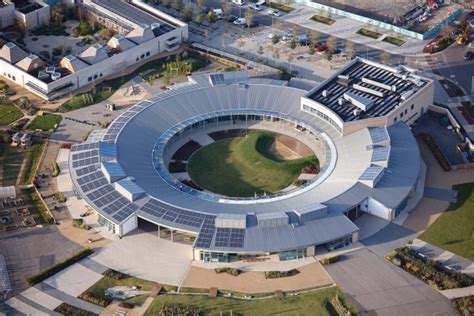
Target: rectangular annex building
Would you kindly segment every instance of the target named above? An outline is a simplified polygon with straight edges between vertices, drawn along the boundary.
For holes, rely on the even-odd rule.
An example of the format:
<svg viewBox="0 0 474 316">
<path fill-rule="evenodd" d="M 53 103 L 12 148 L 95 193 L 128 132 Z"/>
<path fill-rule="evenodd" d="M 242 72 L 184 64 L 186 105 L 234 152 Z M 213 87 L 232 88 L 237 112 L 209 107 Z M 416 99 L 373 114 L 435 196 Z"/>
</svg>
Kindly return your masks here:
<svg viewBox="0 0 474 316">
<path fill-rule="evenodd" d="M 408 125 L 412 124 L 427 111 L 429 106 L 433 104 L 434 86 L 432 80 L 418 75 L 415 70 L 403 66 L 393 67 L 360 58 L 356 58 L 315 88 L 310 91 L 302 98 L 301 103 L 302 110 L 321 118 L 330 124 L 344 136 L 366 127 L 376 127 L 389 126 L 399 121 L 403 121 Z"/>
</svg>

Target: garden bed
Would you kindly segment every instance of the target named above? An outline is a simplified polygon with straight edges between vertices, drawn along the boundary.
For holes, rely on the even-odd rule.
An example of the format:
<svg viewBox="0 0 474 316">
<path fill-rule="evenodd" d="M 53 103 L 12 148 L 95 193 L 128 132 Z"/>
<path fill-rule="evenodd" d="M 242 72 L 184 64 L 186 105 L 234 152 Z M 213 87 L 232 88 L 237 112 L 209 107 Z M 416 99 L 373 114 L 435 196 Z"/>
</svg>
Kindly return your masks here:
<svg viewBox="0 0 474 316">
<path fill-rule="evenodd" d="M 155 285 L 154 282 L 138 278 L 110 269 L 109 269 L 103 273 L 104 276 L 97 282 L 79 296 L 79 298 L 89 302 L 103 307 L 107 306 L 112 302 L 112 298 L 104 294 L 108 288 L 110 288 L 117 286 L 125 286 L 131 288 L 135 287 L 140 290 L 145 291 L 152 291 Z M 133 305 L 142 305 L 148 295 L 140 295 L 121 301 Z"/>
<path fill-rule="evenodd" d="M 474 284 L 473 280 L 467 275 L 457 272 L 448 270 L 443 267 L 440 262 L 433 260 L 426 259 L 418 255 L 416 251 L 407 246 L 402 248 L 396 248 L 393 252 L 386 256 L 386 259 L 410 273 L 426 283 L 435 287 L 439 290 L 443 290 L 466 287 L 470 286 Z"/>
<path fill-rule="evenodd" d="M 274 2 L 270 2 L 270 6 L 272 9 L 276 9 L 280 11 L 285 13 L 289 13 L 295 10 L 295 8 L 282 4 Z"/>
<path fill-rule="evenodd" d="M 265 274 L 266 279 L 270 279 L 281 278 L 290 277 L 298 274 L 299 272 L 298 270 L 294 269 L 287 271 L 266 271 Z"/>
<path fill-rule="evenodd" d="M 374 39 L 378 39 L 383 34 L 364 28 L 360 28 L 356 33 L 360 35 L 368 37 Z"/>
<path fill-rule="evenodd" d="M 406 43 L 405 42 L 404 40 L 394 37 L 390 36 L 388 36 L 384 38 L 383 41 L 384 42 L 397 46 L 401 46 Z"/>
<path fill-rule="evenodd" d="M 238 276 L 241 272 L 240 270 L 236 268 L 227 267 L 224 267 L 220 268 L 216 268 L 215 271 L 218 274 L 222 273 L 226 273 L 233 276 Z"/>
<path fill-rule="evenodd" d="M 66 303 L 63 303 L 53 310 L 65 316 L 97 316 L 97 314 L 84 310 Z"/>
<path fill-rule="evenodd" d="M 328 25 L 331 25 L 335 23 L 336 21 L 336 20 L 326 17 L 319 15 L 313 15 L 311 18 L 311 20 Z"/>
</svg>

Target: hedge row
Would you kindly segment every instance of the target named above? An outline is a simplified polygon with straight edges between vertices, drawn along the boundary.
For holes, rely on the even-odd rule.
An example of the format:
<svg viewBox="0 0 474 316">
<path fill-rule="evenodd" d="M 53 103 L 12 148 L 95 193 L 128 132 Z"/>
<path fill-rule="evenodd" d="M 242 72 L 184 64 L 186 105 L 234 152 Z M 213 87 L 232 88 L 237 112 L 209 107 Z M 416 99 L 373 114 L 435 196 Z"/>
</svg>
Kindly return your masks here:
<svg viewBox="0 0 474 316">
<path fill-rule="evenodd" d="M 85 248 L 72 256 L 63 261 L 50 266 L 37 274 L 27 278 L 27 282 L 31 285 L 34 285 L 41 282 L 62 270 L 72 265 L 86 257 L 90 255 L 93 251 L 89 248 Z"/>
<path fill-rule="evenodd" d="M 227 267 L 223 267 L 221 268 L 216 268 L 215 271 L 217 274 L 222 273 L 226 273 L 234 276 L 238 276 L 239 275 L 241 271 L 240 270 L 236 268 Z"/>
</svg>

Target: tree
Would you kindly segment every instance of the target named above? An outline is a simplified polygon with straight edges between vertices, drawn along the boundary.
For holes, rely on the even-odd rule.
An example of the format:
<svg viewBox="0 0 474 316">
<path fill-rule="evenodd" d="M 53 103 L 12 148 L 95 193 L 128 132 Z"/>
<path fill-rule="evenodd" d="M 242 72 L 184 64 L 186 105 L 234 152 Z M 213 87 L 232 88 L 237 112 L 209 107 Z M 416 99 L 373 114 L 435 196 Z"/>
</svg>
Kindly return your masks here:
<svg viewBox="0 0 474 316">
<path fill-rule="evenodd" d="M 292 50 L 294 50 L 296 47 L 296 41 L 294 37 L 293 37 L 290 42 L 289 45 Z"/>
<path fill-rule="evenodd" d="M 193 5 L 190 3 L 189 3 L 185 5 L 183 9 L 183 18 L 184 22 L 190 22 L 192 20 L 193 14 Z"/>
<path fill-rule="evenodd" d="M 310 55 L 314 55 L 315 54 L 315 50 L 313 45 L 310 45 L 308 50 L 308 54 Z"/>
<path fill-rule="evenodd" d="M 319 32 L 313 30 L 310 34 L 309 38 L 312 43 L 315 44 L 318 42 L 320 34 Z"/>
<path fill-rule="evenodd" d="M 354 43 L 351 41 L 347 41 L 345 51 L 346 49 L 346 55 L 348 59 L 352 59 L 354 55 Z"/>
<path fill-rule="evenodd" d="M 204 4 L 205 4 L 204 0 L 197 0 L 197 8 L 198 14 L 202 14 L 204 11 Z"/>
<path fill-rule="evenodd" d="M 195 22 L 199 25 L 201 25 L 204 20 L 204 14 L 201 12 L 199 12 L 195 17 Z"/>
<path fill-rule="evenodd" d="M 248 9 L 245 14 L 246 23 L 249 28 L 252 24 L 254 17 L 254 15 L 253 10 Z"/>
<path fill-rule="evenodd" d="M 278 43 L 280 38 L 279 37 L 279 36 L 275 34 L 272 38 L 272 44 L 276 44 Z"/>
<path fill-rule="evenodd" d="M 384 51 L 381 55 L 380 57 L 380 61 L 384 64 L 388 64 L 390 63 L 391 55 L 388 51 Z"/>
<path fill-rule="evenodd" d="M 182 0 L 174 0 L 173 5 L 172 3 L 172 8 L 179 12 L 180 12 L 183 7 L 183 3 Z"/>
<path fill-rule="evenodd" d="M 210 23 L 215 23 L 218 19 L 218 18 L 215 12 L 213 11 L 215 10 L 211 10 L 208 15 L 208 19 Z"/>
<path fill-rule="evenodd" d="M 453 27 L 451 25 L 447 24 L 446 24 L 442 27 L 441 32 L 441 34 L 444 38 L 449 39 L 451 39 L 451 36 L 453 32 Z"/>
<path fill-rule="evenodd" d="M 333 36 L 330 36 L 327 41 L 327 46 L 329 51 L 330 49 L 333 53 L 334 52 L 337 46 L 337 38 Z"/>
</svg>

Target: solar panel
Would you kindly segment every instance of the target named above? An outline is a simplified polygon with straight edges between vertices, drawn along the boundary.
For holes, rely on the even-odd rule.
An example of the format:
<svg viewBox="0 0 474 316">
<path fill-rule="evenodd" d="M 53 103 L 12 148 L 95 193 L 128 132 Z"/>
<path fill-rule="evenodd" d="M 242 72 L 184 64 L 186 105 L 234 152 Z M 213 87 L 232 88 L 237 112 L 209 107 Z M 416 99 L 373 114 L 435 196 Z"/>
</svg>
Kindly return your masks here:
<svg viewBox="0 0 474 316">
<path fill-rule="evenodd" d="M 71 147 L 70 151 L 73 152 L 92 149 L 98 148 L 98 143 L 83 143 L 85 144 L 80 144 L 71 146 Z"/>
<path fill-rule="evenodd" d="M 80 186 L 83 192 L 88 192 L 98 188 L 108 183 L 106 179 L 102 177 L 102 178 L 86 184 L 82 186 Z"/>
<path fill-rule="evenodd" d="M 369 128 L 369 132 L 371 139 L 374 144 L 382 142 L 389 140 L 389 136 L 386 127 L 377 127 L 375 128 Z"/>
<path fill-rule="evenodd" d="M 359 180 L 365 180 L 370 181 L 374 180 L 382 173 L 384 169 L 383 167 L 376 166 L 372 166 L 368 168 L 364 171 L 364 173 L 360 176 Z"/>
<path fill-rule="evenodd" d="M 85 151 L 80 153 L 74 154 L 73 153 L 72 158 L 73 162 L 75 160 L 87 158 L 98 155 L 98 151 L 96 148 L 95 150 Z"/>
<path fill-rule="evenodd" d="M 373 149 L 371 161 L 374 162 L 388 161 L 390 154 L 390 147 L 381 146 L 379 147 L 374 147 Z"/>
<path fill-rule="evenodd" d="M 138 209 L 138 206 L 134 204 L 130 203 L 121 210 L 115 214 L 114 213 L 113 218 L 120 222 L 126 219 Z"/>
<path fill-rule="evenodd" d="M 225 247 L 242 248 L 244 243 L 245 229 L 225 228 L 217 228 L 215 236 L 215 247 Z"/>
<path fill-rule="evenodd" d="M 210 248 L 215 230 L 214 222 L 215 218 L 215 216 L 206 216 L 195 243 L 195 246 L 199 248 Z"/>
<path fill-rule="evenodd" d="M 224 75 L 222 74 L 211 74 L 210 77 L 211 84 L 214 86 L 220 85 L 224 85 L 225 83 Z"/>
<path fill-rule="evenodd" d="M 104 176 L 101 173 L 97 172 L 95 173 L 94 173 L 81 177 L 77 179 L 77 183 L 81 186 L 82 185 L 88 183 L 101 177 L 102 176 Z"/>
<path fill-rule="evenodd" d="M 97 170 L 97 167 L 94 165 L 90 165 L 92 166 L 89 166 L 82 168 L 76 170 L 76 175 L 80 177 L 81 176 L 88 174 Z"/>
</svg>

